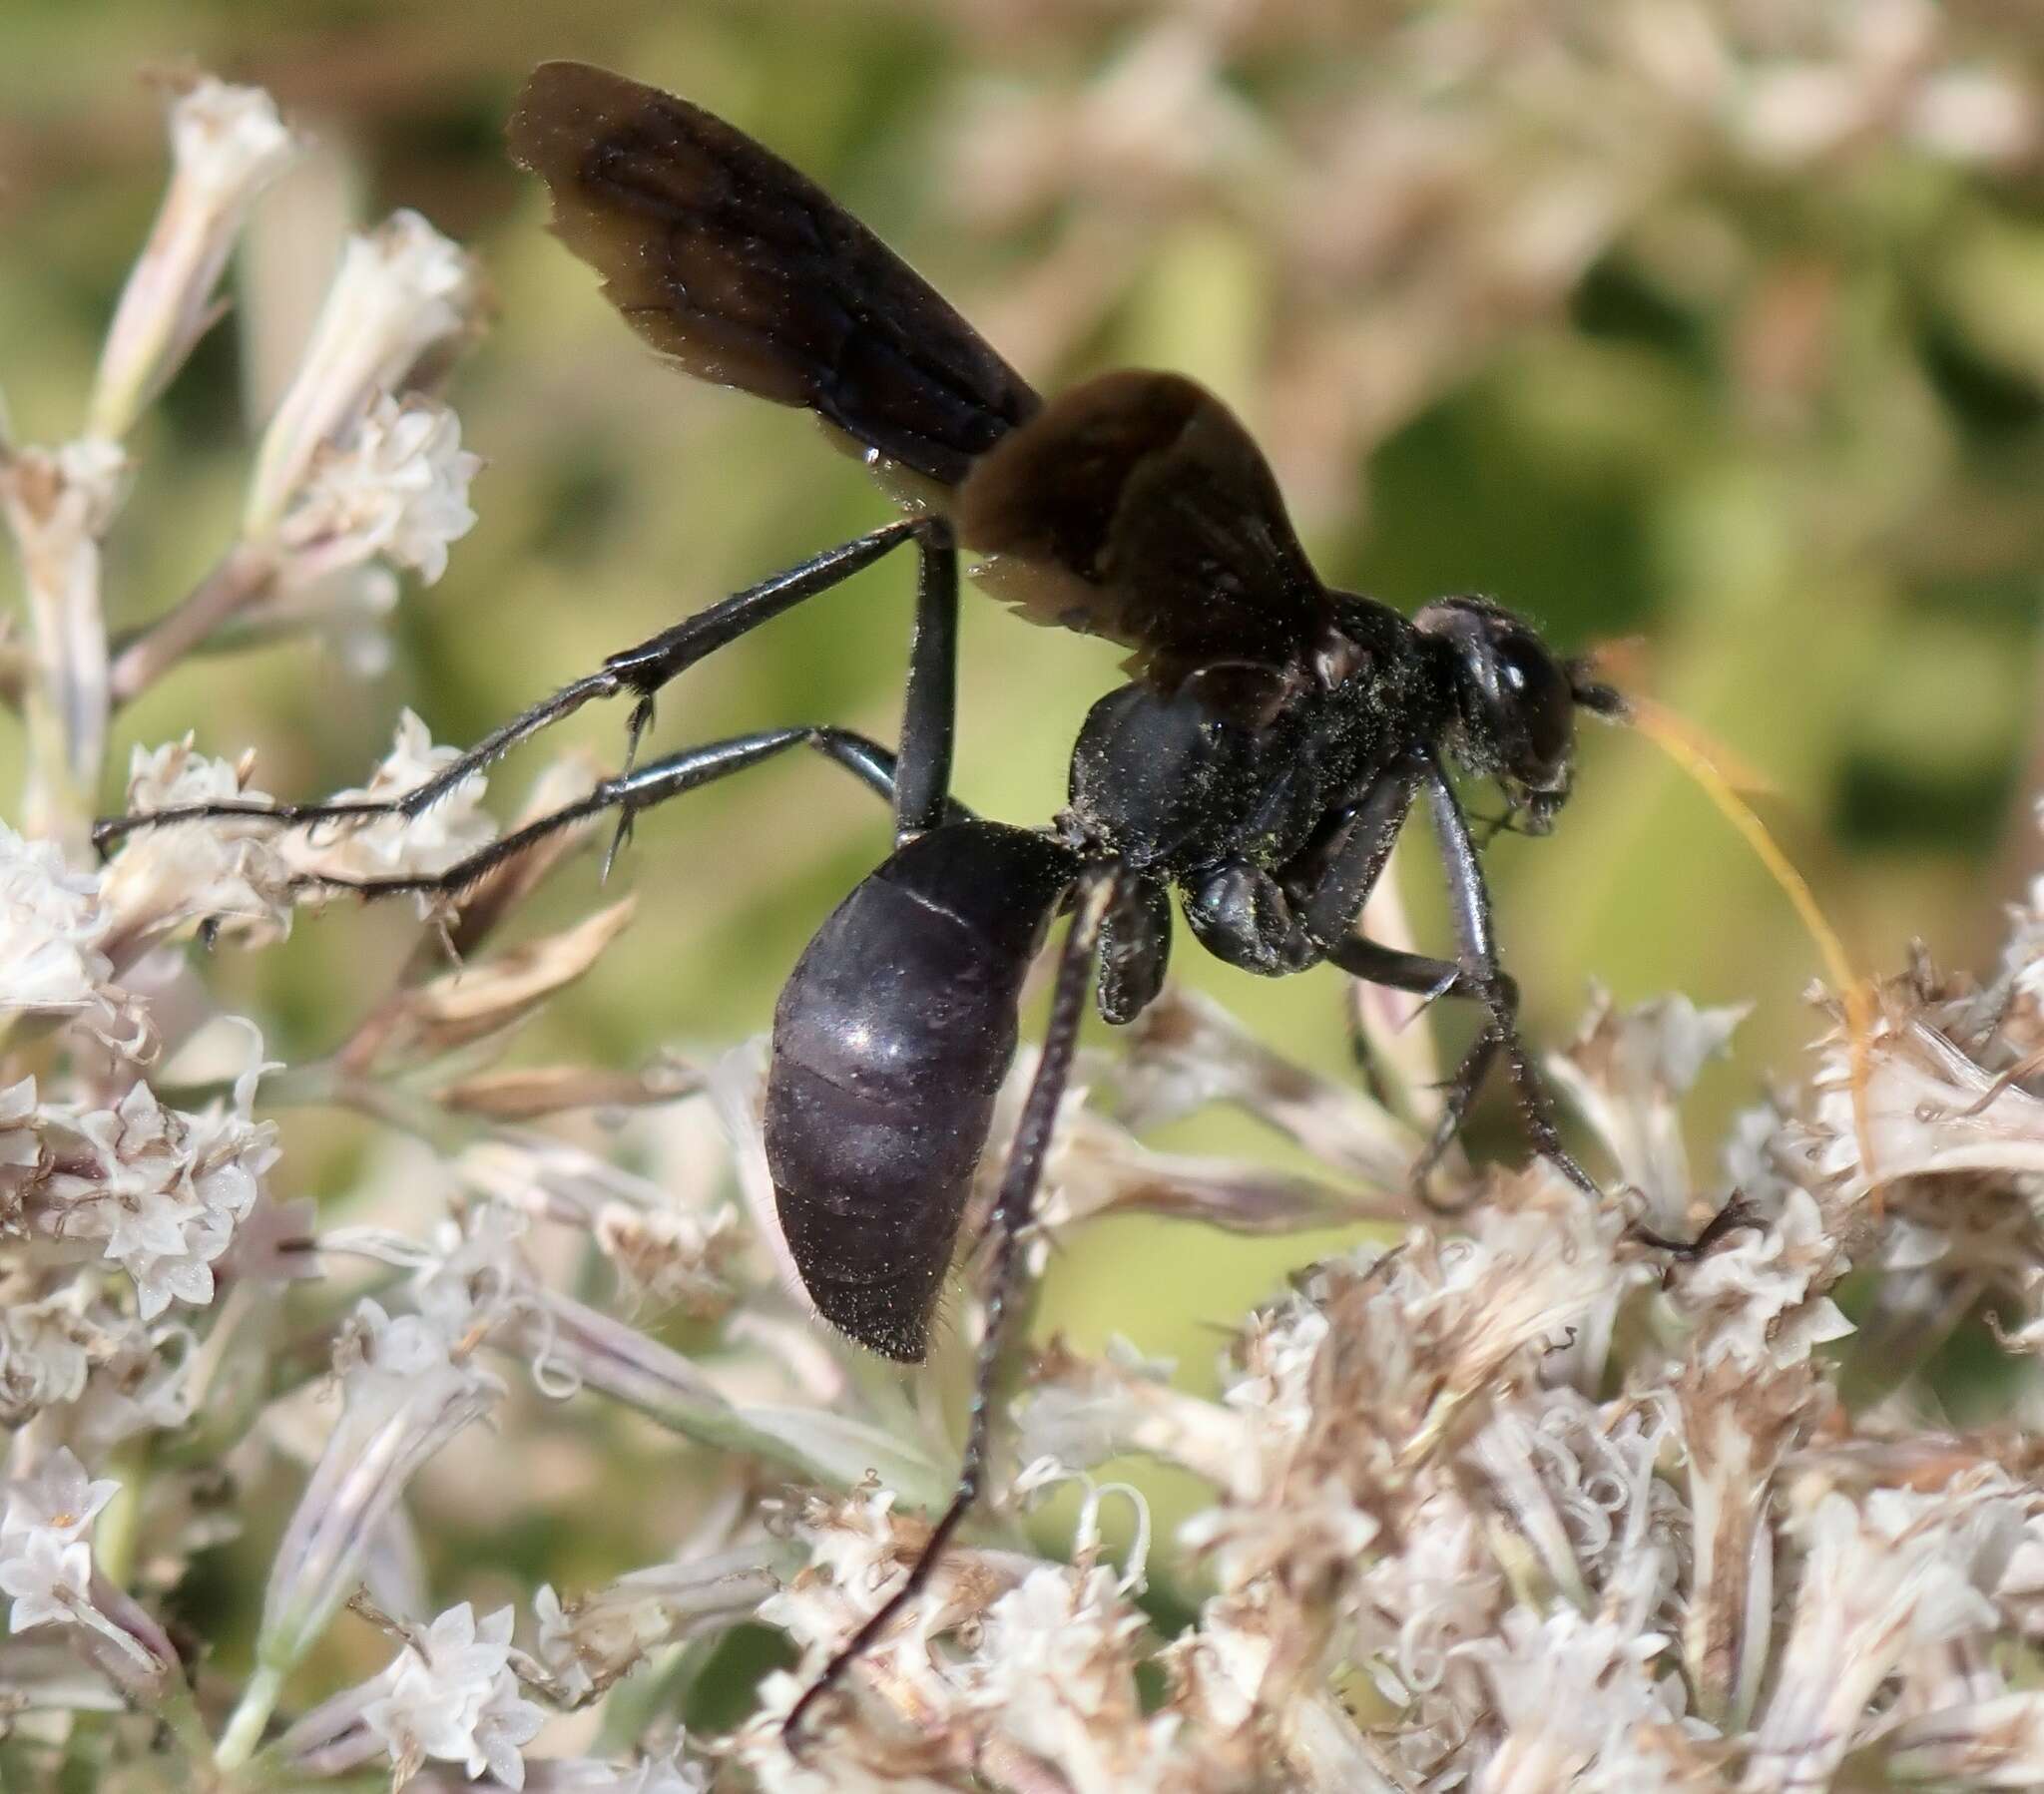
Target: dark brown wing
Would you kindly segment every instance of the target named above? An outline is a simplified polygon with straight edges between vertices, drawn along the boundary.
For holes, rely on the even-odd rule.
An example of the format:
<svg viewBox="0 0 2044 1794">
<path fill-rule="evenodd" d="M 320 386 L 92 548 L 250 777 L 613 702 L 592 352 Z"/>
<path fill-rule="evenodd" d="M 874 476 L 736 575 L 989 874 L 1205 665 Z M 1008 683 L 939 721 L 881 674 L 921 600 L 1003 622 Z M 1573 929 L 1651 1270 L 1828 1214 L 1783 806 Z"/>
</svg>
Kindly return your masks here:
<svg viewBox="0 0 2044 1794">
<path fill-rule="evenodd" d="M 1246 429 L 1219 399 L 1189 379 L 1167 373 L 1126 371 L 1101 376 L 1056 398 L 979 462 L 961 492 L 958 519 L 964 541 L 990 556 L 987 584 L 1033 621 L 1106 637 L 1137 651 L 1137 664 L 1154 677 L 1171 680 L 1192 666 L 1235 660 L 1281 666 L 1312 650 L 1328 618 L 1328 601 L 1289 524 L 1274 474 Z"/>
<path fill-rule="evenodd" d="M 604 275 L 606 293 L 643 337 L 697 377 L 813 410 L 859 442 L 947 486 L 961 482 L 974 459 L 1039 407 L 1034 391 L 934 290 L 814 184 L 735 128 L 683 100 L 590 65 L 552 61 L 533 71 L 507 128 L 511 153 L 552 190 L 555 228 L 570 248 Z"/>
</svg>

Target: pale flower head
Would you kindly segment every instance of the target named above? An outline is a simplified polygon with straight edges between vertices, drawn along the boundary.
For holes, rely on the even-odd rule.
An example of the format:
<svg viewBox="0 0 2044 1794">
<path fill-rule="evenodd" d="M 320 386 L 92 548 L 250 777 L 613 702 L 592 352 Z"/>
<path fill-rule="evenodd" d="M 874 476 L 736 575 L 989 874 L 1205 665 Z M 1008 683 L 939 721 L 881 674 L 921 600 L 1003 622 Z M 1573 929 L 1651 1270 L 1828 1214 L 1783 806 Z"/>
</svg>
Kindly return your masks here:
<svg viewBox="0 0 2044 1794">
<path fill-rule="evenodd" d="M 52 600 L 59 596 L 79 551 L 90 547 L 106 533 L 125 498 L 133 466 L 118 441 L 91 435 L 66 442 L 53 450 L 30 447 L 0 451 L 0 510 L 15 534 L 33 595 Z"/>
<path fill-rule="evenodd" d="M 119 444 L 96 436 L 68 442 L 56 451 L 8 447 L 0 417 L 0 516 L 15 540 L 33 652 L 24 675 L 31 681 L 21 697 L 30 741 L 26 814 L 32 832 L 77 836 L 102 766 L 112 709 L 112 682 L 102 584 L 102 541 L 126 493 L 129 464 Z"/>
<path fill-rule="evenodd" d="M 50 1177 L 36 1200 L 36 1226 L 53 1238 L 100 1240 L 106 1258 L 120 1265 L 133 1279 L 143 1320 L 155 1319 L 173 1299 L 204 1306 L 215 1294 L 211 1265 L 228 1248 L 235 1225 L 249 1213 L 276 1156 L 274 1123 L 250 1121 L 246 1103 L 194 1117 L 165 1107 L 146 1083 L 137 1080 L 116 1106 L 79 1115 L 70 1124 L 84 1148 L 68 1168 Z"/>
<path fill-rule="evenodd" d="M 0 1518 L 0 1541 L 40 1530 L 49 1532 L 68 1545 L 83 1540 L 97 1516 L 119 1491 L 120 1483 L 111 1479 L 92 1480 L 69 1448 L 61 1446 L 47 1456 L 32 1474 L 8 1482 L 4 1518 Z"/>
<path fill-rule="evenodd" d="M 606 1690 L 659 1646 L 756 1615 L 761 1602 L 778 1591 L 779 1580 L 768 1566 L 785 1555 L 778 1542 L 768 1541 L 703 1557 L 684 1552 L 677 1560 L 630 1572 L 608 1586 L 564 1600 L 550 1584 L 541 1584 L 532 1601 L 537 1630 L 534 1653 L 551 1678 L 551 1693 L 558 1702 L 577 1705 Z"/>
<path fill-rule="evenodd" d="M 730 1743 L 731 1757 L 749 1773 L 761 1794 L 955 1794 L 958 1783 L 934 1761 L 924 1740 L 877 1727 L 839 1721 L 832 1729 L 825 1756 L 813 1748 L 798 1754 L 790 1749 L 783 1724 L 808 1684 L 798 1675 L 776 1669 L 762 1679 L 758 1689 L 759 1710 Z"/>
<path fill-rule="evenodd" d="M 1646 1200 L 1648 1223 L 1660 1232 L 1684 1229 L 1692 1191 L 1679 1108 L 1709 1060 L 1726 1056 L 1732 1036 L 1751 1006 L 1700 1009 L 1679 994 L 1621 1011 L 1601 992 L 1578 1036 L 1566 1052 L 1548 1057 L 1548 1071 L 1615 1157 L 1624 1181 L 1640 1191 Z"/>
<path fill-rule="evenodd" d="M 525 1768 L 520 1748 L 537 1733 L 546 1715 L 521 1694 L 509 1663 L 513 1613 L 508 1605 L 478 1620 L 467 1601 L 447 1609 L 402 1647 L 361 1714 L 365 1724 L 384 1742 L 401 1782 L 427 1758 L 461 1763 L 470 1778 L 486 1774 L 514 1789 L 524 1786 Z"/>
<path fill-rule="evenodd" d="M 104 948 L 112 924 L 96 876 L 67 867 L 61 848 L 53 841 L 26 839 L 0 821 L 0 1015 L 56 1015 L 76 1017 L 109 1041 L 124 1038 L 138 1048 L 148 1036 L 126 993 L 113 984 L 113 964 Z"/>
<path fill-rule="evenodd" d="M 834 1647 L 889 1595 L 907 1571 L 908 1562 L 891 1513 L 895 1498 L 889 1490 L 864 1490 L 840 1503 L 808 1502 L 801 1507 L 794 1532 L 809 1553 L 809 1570 L 762 1605 L 761 1616 L 806 1647 Z"/>
<path fill-rule="evenodd" d="M 399 1501 L 412 1476 L 458 1432 L 487 1413 L 502 1390 L 501 1384 L 475 1367 L 442 1328 L 422 1316 L 390 1316 L 373 1300 L 363 1299 L 336 1352 L 344 1408 L 288 1526 L 273 1562 L 257 1646 L 258 1660 L 269 1669 L 287 1669 L 313 1641 L 358 1579 L 359 1567 L 377 1529 Z"/>
<path fill-rule="evenodd" d="M 1919 1016 L 1884 1017 L 1866 1048 L 1864 1088 L 1854 1102 L 1852 1061 L 1842 1040 L 1832 1040 L 1819 1073 L 1810 1145 L 1816 1171 L 1832 1185 L 1826 1196 L 1848 1204 L 1863 1201 L 1877 1183 L 1907 1177 L 1970 1171 L 2031 1174 L 2044 1169 L 2044 1101 L 1998 1078 L 1964 1054 L 1929 1021 Z"/>
<path fill-rule="evenodd" d="M 90 1607 L 93 1569 L 90 1545 L 66 1539 L 54 1529 L 36 1528 L 0 1540 L 0 1592 L 11 1597 L 9 1630 L 19 1632 L 43 1624 L 73 1623 Z"/>
<path fill-rule="evenodd" d="M 494 839 L 496 823 L 479 805 L 488 781 L 475 773 L 417 818 L 393 815 L 359 823 L 347 821 L 312 825 L 286 832 L 280 850 L 296 873 L 345 879 L 361 879 L 438 873 Z M 433 744 L 424 722 L 408 708 L 400 715 L 393 747 L 364 786 L 336 792 L 331 802 L 383 801 L 403 795 L 431 777 L 459 755 L 458 748 Z"/>
<path fill-rule="evenodd" d="M 1803 1553 L 1802 1574 L 1779 1657 L 1781 1672 L 1754 1737 L 1755 1763 L 1782 1784 L 1821 1786 L 1869 1729 L 1879 1725 L 1872 1699 L 1884 1680 L 1912 1653 L 1938 1645 L 1960 1646 L 1986 1637 L 1995 1623 L 1995 1610 L 1978 1584 L 1969 1538 L 1979 1504 L 2008 1505 L 2006 1491 L 1989 1487 L 1971 1494 L 1875 1489 L 1858 1501 L 1838 1492 L 1818 1494 L 1794 1515 L 1788 1528 Z"/>
<path fill-rule="evenodd" d="M 118 439 L 181 366 L 194 345 L 220 314 L 213 293 L 254 198 L 294 157 L 296 146 L 267 93 L 203 76 L 173 89 L 168 115 L 175 171 L 148 243 L 130 275 L 104 348 L 92 403 L 92 430 L 100 436 Z"/>
<path fill-rule="evenodd" d="M 311 471 L 319 446 L 344 439 L 380 396 L 401 392 L 414 367 L 430 349 L 467 328 L 480 302 L 480 276 L 472 259 L 417 213 L 402 209 L 372 231 L 350 237 L 300 367 L 264 434 L 245 515 L 245 532 L 253 539 L 272 533 Z"/>
<path fill-rule="evenodd" d="M 2028 1790 L 2044 1786 L 2044 1694 L 2027 1689 L 1967 1701 L 1904 1718 L 1884 1743 L 1887 1770 L 1904 1783 L 1966 1788 Z"/>
<path fill-rule="evenodd" d="M 446 569 L 448 545 L 466 535 L 477 520 L 467 501 L 468 487 L 482 460 L 461 448 L 459 420 L 450 408 L 419 396 L 400 402 L 384 392 L 346 436 L 317 450 L 307 479 L 279 528 L 279 540 L 285 557 L 279 577 L 287 587 L 322 580 L 373 557 L 418 572 L 425 584 L 434 584 Z"/>
<path fill-rule="evenodd" d="M 1699 1331 L 1692 1353 L 1703 1365 L 1726 1359 L 1745 1367 L 1784 1369 L 1803 1361 L 1814 1347 L 1848 1335 L 1853 1327 L 1824 1292 L 1847 1268 L 1842 1254 L 1823 1228 L 1816 1201 L 1804 1190 L 1790 1189 L 1771 1226 L 1739 1228 L 1685 1271 L 1676 1286 L 1672 1303 Z"/>
<path fill-rule="evenodd" d="M 1587 1618 L 1573 1606 L 1561 1605 L 1544 1617 L 1518 1606 L 1504 1615 L 1495 1637 L 1463 1647 L 1489 1686 L 1504 1739 L 1472 1783 L 1483 1794 L 1581 1787 L 1603 1759 L 1634 1744 L 1644 1728 L 1671 1724 L 1681 1713 L 1658 1684 L 1652 1667 L 1669 1640 L 1611 1620 Z"/>
<path fill-rule="evenodd" d="M 153 1691 L 173 1654 L 161 1628 L 130 1599 L 97 1576 L 89 1538 L 95 1519 L 121 1487 L 114 1480 L 91 1480 L 68 1449 L 58 1448 L 32 1474 L 7 1484 L 5 1519 L 0 1524 L 0 1591 L 11 1598 L 9 1631 L 18 1633 L 43 1624 L 82 1627 L 91 1637 L 87 1651 L 114 1675 L 139 1693 Z"/>
<path fill-rule="evenodd" d="M 1101 1794 L 1171 1787 L 1170 1745 L 1179 1723 L 1168 1714 L 1145 1720 L 1135 1682 L 1135 1641 L 1144 1621 L 1119 1594 L 1113 1570 L 1039 1567 L 988 1608 L 969 1699 L 1024 1751 L 1057 1765 L 1076 1794 Z"/>
<path fill-rule="evenodd" d="M 281 852 L 276 824 L 254 814 L 131 831 L 103 874 L 102 893 L 124 955 L 129 956 L 183 925 L 202 922 L 257 941 L 275 938 L 287 930 L 291 906 L 290 869 Z M 210 803 L 267 804 L 268 795 L 249 783 L 250 765 L 198 754 L 189 735 L 150 750 L 138 744 L 131 753 L 127 806 L 131 813 Z"/>
<path fill-rule="evenodd" d="M 98 1331 L 87 1321 L 84 1310 L 91 1299 L 90 1278 L 82 1275 L 38 1298 L 8 1303 L 0 1313 L 0 1424 L 18 1426 L 46 1406 L 76 1401 L 85 1391 Z"/>
</svg>

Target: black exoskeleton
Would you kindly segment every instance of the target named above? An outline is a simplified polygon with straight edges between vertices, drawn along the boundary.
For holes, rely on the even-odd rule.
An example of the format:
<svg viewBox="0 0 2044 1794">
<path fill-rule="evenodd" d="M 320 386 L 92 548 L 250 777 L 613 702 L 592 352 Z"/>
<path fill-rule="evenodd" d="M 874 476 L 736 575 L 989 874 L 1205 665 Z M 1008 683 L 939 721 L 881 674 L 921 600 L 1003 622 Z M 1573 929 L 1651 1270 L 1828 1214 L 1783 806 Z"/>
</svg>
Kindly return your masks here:
<svg viewBox="0 0 2044 1794">
<path fill-rule="evenodd" d="M 860 1344 L 905 1363 L 920 1360 L 1017 1036 L 1021 985 L 1056 915 L 1070 911 L 1044 1046 L 995 1198 L 979 1381 L 956 1495 L 906 1578 L 817 1677 L 788 1717 L 789 1728 L 916 1594 L 979 1493 L 988 1456 L 990 1379 L 1021 1268 L 1021 1248 L 1086 1004 L 1125 1024 L 1157 995 L 1167 970 L 1174 893 L 1196 940 L 1228 964 L 1273 977 L 1329 962 L 1356 979 L 1479 1004 L 1486 1022 L 1448 1087 L 1440 1121 L 1413 1173 L 1422 1183 L 1502 1053 L 1537 1151 L 1592 1196 L 1597 1188 L 1564 1149 L 1515 1026 L 1516 990 L 1499 966 L 1477 850 L 1444 766 L 1495 780 L 1529 831 L 1545 830 L 1568 793 L 1576 706 L 1616 715 L 1620 700 L 1498 605 L 1443 598 L 1413 617 L 1322 586 L 1295 538 L 1268 463 L 1228 408 L 1194 382 L 1166 372 L 1111 372 L 1045 402 L 951 307 L 816 186 L 741 133 L 686 102 L 584 64 L 548 63 L 534 72 L 509 127 L 513 155 L 551 188 L 555 226 L 638 333 L 690 373 L 810 410 L 853 445 L 910 514 L 680 621 L 533 706 L 399 800 L 263 809 L 285 823 L 419 814 L 499 754 L 595 698 L 634 699 L 625 772 L 436 877 L 363 880 L 349 889 L 453 894 L 556 828 L 614 809 L 623 835 L 642 809 L 797 746 L 816 750 L 891 803 L 897 848 L 824 922 L 793 969 L 775 1012 L 764 1128 L 780 1220 L 800 1279 L 821 1316 Z M 917 603 L 898 752 L 826 724 L 773 728 L 633 764 L 657 692 L 709 654 L 907 543 L 919 556 Z M 1074 747 L 1067 808 L 1043 830 L 978 820 L 950 797 L 959 544 L 978 554 L 977 580 L 1031 621 L 1104 636 L 1129 648 L 1129 681 L 1096 702 Z M 1416 800 L 1427 806 L 1449 875 L 1456 955 L 1436 960 L 1358 936 L 1357 919 Z M 217 803 L 110 820 L 99 835 L 240 810 Z"/>
</svg>

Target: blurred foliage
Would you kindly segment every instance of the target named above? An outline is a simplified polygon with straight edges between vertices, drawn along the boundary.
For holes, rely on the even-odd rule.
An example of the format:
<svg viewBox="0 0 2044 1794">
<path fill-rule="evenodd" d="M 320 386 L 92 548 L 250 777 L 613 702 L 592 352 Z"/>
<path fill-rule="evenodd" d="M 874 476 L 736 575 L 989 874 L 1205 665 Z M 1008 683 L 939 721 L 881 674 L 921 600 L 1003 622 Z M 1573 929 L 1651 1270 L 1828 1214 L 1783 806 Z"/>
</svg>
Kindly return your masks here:
<svg viewBox="0 0 2044 1794">
<path fill-rule="evenodd" d="M 306 795 L 358 780 L 407 703 L 457 743 L 619 645 L 887 514 L 862 477 L 798 416 L 661 375 L 542 225 L 540 198 L 501 157 L 499 122 L 530 64 L 560 54 L 605 62 L 709 104 L 800 164 L 905 252 L 1043 384 L 1111 363 L 1171 364 L 1215 384 L 1268 440 L 1327 578 L 1402 603 L 1474 588 L 1529 611 L 1566 647 L 1624 641 L 1623 676 L 1690 715 L 1773 781 L 1768 810 L 1868 969 L 1893 967 L 1912 934 L 1949 962 L 1976 962 L 2032 857 L 2044 476 L 2044 192 L 2033 142 L 1956 153 L 1893 106 L 1813 153 L 1743 156 L 1649 85 L 1619 26 L 1703 67 L 1692 26 L 1788 67 L 1856 67 L 1851 5 L 1725 5 L 1412 7 L 808 0 L 535 0 L 527 5 L 10 0 L 0 61 L 0 377 L 19 440 L 72 432 L 102 328 L 156 199 L 159 111 L 136 71 L 183 60 L 268 86 L 328 152 L 263 203 L 231 317 L 145 429 L 155 479 L 109 579 L 119 627 L 165 609 L 227 538 L 246 469 L 246 419 L 303 327 L 347 224 L 412 205 L 483 257 L 496 288 L 496 325 L 450 393 L 488 466 L 446 580 L 400 606 L 389 673 L 365 684 L 304 644 L 187 666 L 124 718 L 124 742 L 196 730 L 210 752 L 257 747 L 263 788 Z M 1758 1007 L 1697 1125 L 1800 1069 L 1814 950 L 1734 836 L 1644 741 L 1597 729 L 1557 836 L 1492 853 L 1502 931 L 1538 1037 L 1567 1030 L 1593 977 L 1630 1000 L 1667 988 Z M 641 826 L 623 873 L 647 898 L 633 935 L 534 1031 L 531 1056 L 618 1063 L 760 1030 L 802 939 L 885 844 L 884 816 L 806 758 L 710 789 Z M 907 638 L 908 569 L 890 563 L 705 667 L 662 706 L 661 742 L 809 718 L 891 732 Z M 1113 652 L 974 605 L 965 621 L 959 789 L 978 808 L 1022 822 L 1051 814 L 1079 718 L 1115 677 Z M 1123 1221 L 1054 1266 L 1046 1311 L 1087 1345 L 1114 1329 L 1205 1368 L 1208 1332 L 1324 1242 L 1242 1243 Z M 223 955 L 213 975 L 294 1054 L 325 1046 L 323 1018 L 408 936 L 403 918 L 336 909 L 264 956 Z M 1262 984 L 1186 952 L 1178 968 L 1306 1060 L 1341 1065 L 1345 1039 L 1332 975 Z M 2020 82 L 2044 66 L 2044 14 L 1984 3 L 1857 12 L 1930 21 L 1926 64 Z M 284 1190 L 345 1191 L 370 1150 L 351 1123 L 291 1119 Z M 1402 855 L 1423 934 L 1440 923 L 1422 835 Z M 585 714 L 568 731 L 614 759 L 623 717 Z M 555 915 L 596 900 L 593 874 L 557 880 Z M 1523 1149 L 1504 1114 L 1486 1147 Z"/>
</svg>

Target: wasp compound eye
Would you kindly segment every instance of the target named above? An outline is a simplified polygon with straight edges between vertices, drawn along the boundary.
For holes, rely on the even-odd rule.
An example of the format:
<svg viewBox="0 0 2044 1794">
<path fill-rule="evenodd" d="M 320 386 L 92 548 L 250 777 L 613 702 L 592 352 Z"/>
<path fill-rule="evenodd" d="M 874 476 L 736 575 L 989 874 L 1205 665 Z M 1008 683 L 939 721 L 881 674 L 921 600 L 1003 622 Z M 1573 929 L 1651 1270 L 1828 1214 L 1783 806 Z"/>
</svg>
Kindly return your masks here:
<svg viewBox="0 0 2044 1794">
<path fill-rule="evenodd" d="M 1565 779 L 1573 741 L 1573 690 L 1562 669 L 1536 640 L 1515 630 L 1496 640 L 1493 650 L 1501 736 L 1507 744 L 1507 770 L 1533 790 L 1553 790 Z"/>
</svg>

